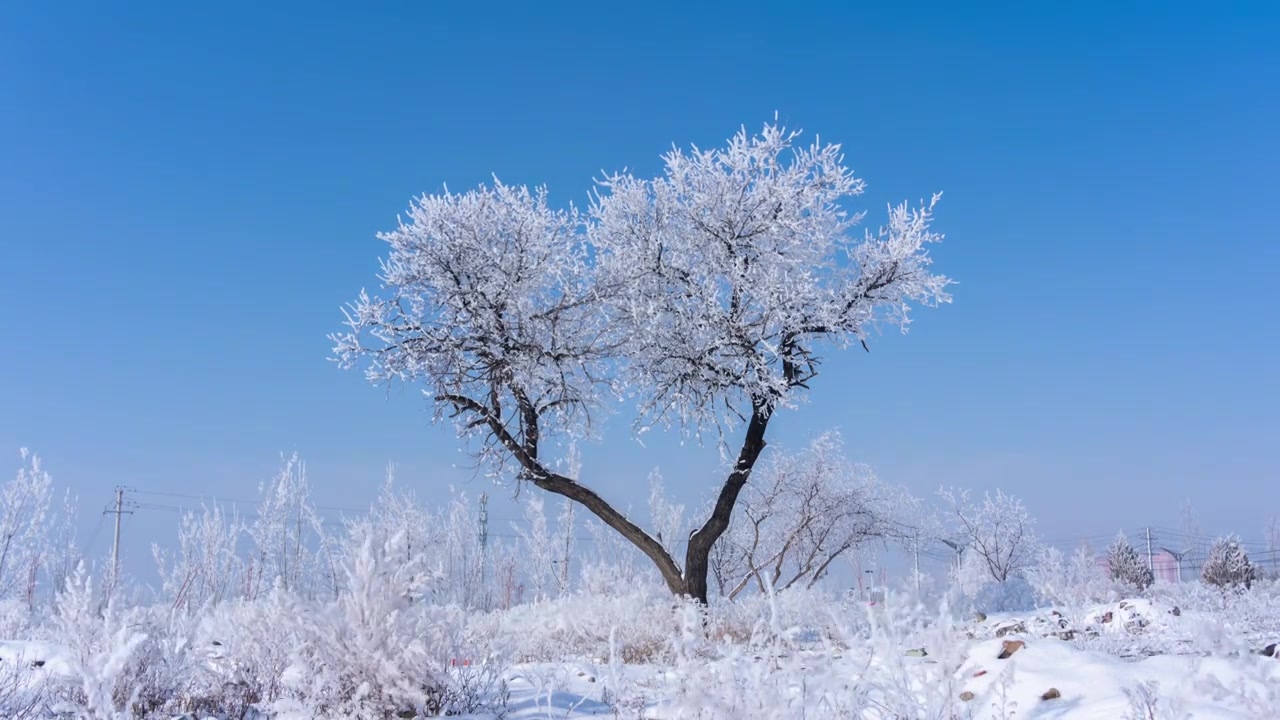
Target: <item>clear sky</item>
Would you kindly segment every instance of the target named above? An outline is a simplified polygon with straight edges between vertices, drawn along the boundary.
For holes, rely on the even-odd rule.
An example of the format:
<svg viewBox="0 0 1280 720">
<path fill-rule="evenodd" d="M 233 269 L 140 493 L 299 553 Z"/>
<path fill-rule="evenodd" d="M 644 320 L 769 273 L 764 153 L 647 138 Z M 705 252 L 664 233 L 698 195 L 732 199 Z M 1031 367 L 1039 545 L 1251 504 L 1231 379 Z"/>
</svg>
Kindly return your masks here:
<svg viewBox="0 0 1280 720">
<path fill-rule="evenodd" d="M 937 268 L 956 279 L 953 304 L 937 311 L 919 311 L 909 334 L 831 358 L 810 404 L 775 423 L 774 444 L 800 445 L 812 432 L 838 427 L 855 458 L 923 494 L 942 484 L 1004 489 L 1025 498 L 1047 536 L 1064 539 L 1147 525 L 1176 527 L 1178 506 L 1191 497 L 1207 530 L 1257 537 L 1269 515 L 1280 512 L 1280 9 L 1274 3 L 0 3 L 0 445 L 17 468 L 19 446 L 38 449 L 57 481 L 83 497 L 87 542 L 105 552 L 107 535 L 88 536 L 114 485 L 245 498 L 295 448 L 306 458 L 320 502 L 364 506 L 389 460 L 400 463 L 400 476 L 429 498 L 460 482 L 471 493 L 486 488 L 452 465 L 460 459 L 451 428 L 430 426 L 426 404 L 411 391 L 382 392 L 327 361 L 341 305 L 374 280 L 384 231 L 415 194 L 502 180 L 549 184 L 554 200 L 582 202 L 600 170 L 653 172 L 671 144 L 712 145 L 778 114 L 791 125 L 845 145 L 848 161 L 869 184 L 865 205 L 876 222 L 885 204 L 945 191 L 936 226 L 948 235 L 936 250 Z M 629 441 L 624 416 L 610 427 L 583 475 L 609 496 L 642 506 L 653 465 L 663 465 L 669 486 L 693 501 L 715 485 L 712 449 Z M 138 564 L 151 541 L 172 539 L 175 517 L 143 510 L 131 519 L 127 544 Z"/>
</svg>

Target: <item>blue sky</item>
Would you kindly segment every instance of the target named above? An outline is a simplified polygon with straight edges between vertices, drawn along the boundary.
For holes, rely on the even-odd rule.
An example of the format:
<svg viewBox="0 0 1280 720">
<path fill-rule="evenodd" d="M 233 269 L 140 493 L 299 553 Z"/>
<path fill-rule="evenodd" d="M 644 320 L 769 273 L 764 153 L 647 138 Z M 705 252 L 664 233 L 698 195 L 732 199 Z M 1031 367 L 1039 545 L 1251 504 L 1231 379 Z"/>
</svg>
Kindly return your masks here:
<svg viewBox="0 0 1280 720">
<path fill-rule="evenodd" d="M 848 161 L 869 184 L 865 205 L 875 223 L 885 204 L 946 191 L 936 219 L 948 240 L 935 251 L 939 269 L 957 279 L 953 306 L 917 313 L 912 331 L 830 359 L 810 404 L 775 423 L 774 444 L 798 446 L 814 432 L 838 426 L 855 458 L 924 494 L 942 484 L 1005 489 L 1025 498 L 1049 537 L 1083 537 L 1146 524 L 1176 526 L 1179 504 L 1191 497 L 1207 530 L 1256 535 L 1280 505 L 1276 438 L 1280 436 L 1277 299 L 1280 133 L 1280 11 L 1265 4 L 1116 6 L 1110 3 L 988 5 L 903 3 L 735 4 L 718 7 L 643 2 L 625 5 L 388 3 L 331 10 L 305 3 L 7 3 L 0 6 L 0 301 L 0 449 L 36 448 L 59 483 L 81 493 L 88 526 L 115 485 L 243 498 L 276 469 L 280 451 L 302 452 L 321 503 L 363 506 L 389 460 L 425 496 L 442 495 L 448 482 L 486 489 L 452 464 L 461 459 L 450 427 L 430 427 L 428 408 L 411 390 L 378 390 L 327 362 L 340 306 L 376 278 L 378 240 L 414 194 L 487 181 L 548 184 L 557 202 L 582 201 L 600 170 L 654 171 L 671 143 L 710 145 L 773 117 L 845 145 Z M 609 496 L 642 506 L 648 468 L 663 465 L 670 486 L 691 501 L 715 486 L 715 451 L 660 441 L 639 449 L 621 417 L 588 455 L 587 477 Z M 142 512 L 129 520 L 132 555 L 173 536 L 173 516 Z"/>
</svg>

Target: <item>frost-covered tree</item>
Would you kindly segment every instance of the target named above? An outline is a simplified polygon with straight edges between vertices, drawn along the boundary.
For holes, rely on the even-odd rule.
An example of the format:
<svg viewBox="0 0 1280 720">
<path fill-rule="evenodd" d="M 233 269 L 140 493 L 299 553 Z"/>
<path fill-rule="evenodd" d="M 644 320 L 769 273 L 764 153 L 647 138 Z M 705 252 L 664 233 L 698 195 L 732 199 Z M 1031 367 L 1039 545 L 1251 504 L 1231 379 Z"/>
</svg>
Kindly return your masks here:
<svg viewBox="0 0 1280 720">
<path fill-rule="evenodd" d="M 468 496 L 450 487 L 451 499 L 448 505 L 440 512 L 438 521 L 441 531 L 438 541 L 438 552 L 446 581 L 443 587 L 437 590 L 436 600 L 445 603 L 453 603 L 469 609 L 490 609 L 493 599 L 491 589 L 485 586 L 486 564 L 485 550 L 479 541 L 477 521 L 478 509 L 473 506 Z"/>
<path fill-rule="evenodd" d="M 1109 548 L 1107 557 L 1110 577 L 1113 581 L 1144 591 L 1154 583 L 1154 573 L 1140 557 L 1123 532 L 1120 532 Z"/>
<path fill-rule="evenodd" d="M 49 550 L 43 562 L 50 597 L 54 597 L 63 588 L 82 560 L 80 546 L 77 538 L 78 522 L 78 497 L 68 492 L 64 493 L 61 513 L 54 527 L 48 544 Z"/>
<path fill-rule="evenodd" d="M 420 503 L 413 492 L 396 483 L 395 466 L 388 465 L 384 483 L 370 510 L 368 518 L 370 524 L 388 535 L 404 538 L 401 544 L 406 562 L 414 561 L 415 553 L 422 553 L 428 549 L 438 550 L 441 540 L 442 526 L 438 518 Z"/>
<path fill-rule="evenodd" d="M 324 522 L 312 502 L 304 461 L 295 453 L 282 459 L 282 466 L 277 475 L 259 486 L 259 503 L 255 520 L 245 529 L 254 547 L 248 562 L 246 586 L 246 596 L 252 599 L 270 590 L 279 579 L 285 588 L 305 597 L 323 596 L 334 597 L 340 579 L 332 540 L 324 530 Z"/>
<path fill-rule="evenodd" d="M 762 463 L 739 501 L 741 505 L 728 533 L 713 552 L 713 573 L 722 594 L 732 599 L 752 584 L 762 593 L 769 588 L 784 590 L 793 586 L 812 587 L 824 576 L 832 564 L 845 553 L 871 541 L 907 537 L 911 532 L 900 521 L 907 504 L 903 493 L 879 483 L 867 467 L 854 464 L 845 457 L 839 435 L 825 432 L 798 453 L 775 453 Z"/>
<path fill-rule="evenodd" d="M 391 248 L 382 264 L 380 297 L 365 292 L 346 310 L 348 331 L 334 335 L 336 357 L 346 367 L 363 365 L 371 382 L 424 381 L 439 418 L 450 417 L 493 471 L 514 467 L 518 479 L 581 504 L 651 559 L 671 591 L 706 601 L 709 553 L 729 525 L 734 506 L 765 446 L 766 430 L 777 410 L 794 406 L 817 376 L 823 349 L 861 344 L 883 326 L 907 327 L 909 306 L 949 302 L 946 278 L 931 272 L 928 245 L 942 238 L 930 229 L 933 205 L 893 207 L 879 232 L 853 233 L 863 216 L 845 207 L 865 186 L 845 165 L 838 144 L 796 145 L 796 134 L 774 124 L 755 137 L 742 130 L 721 149 L 667 152 L 663 176 L 650 180 L 617 173 L 601 181 L 586 216 L 549 207 L 545 191 L 502 185 L 418 198 L 396 230 L 379 235 Z M 729 433 L 746 426 L 709 514 L 688 537 L 682 565 L 669 549 L 581 481 L 558 470 L 554 448 L 592 432 L 592 419 L 618 395 L 632 399 L 639 410 L 637 433 L 659 424 L 696 435 L 713 429 L 727 451 Z"/>
<path fill-rule="evenodd" d="M 542 498 L 534 496 L 525 499 L 524 524 L 511 523 L 512 528 L 519 538 L 523 559 L 522 565 L 533 592 L 534 600 L 545 600 L 553 596 L 552 589 L 558 586 L 558 557 L 561 551 L 560 538 L 549 527 L 546 517 Z"/>
<path fill-rule="evenodd" d="M 30 597 L 38 571 L 44 561 L 45 544 L 48 540 L 50 518 L 48 513 L 52 491 L 52 479 L 42 466 L 39 456 L 23 448 L 20 453 L 23 463 L 16 476 L 0 487 L 0 598 L 21 592 Z"/>
<path fill-rule="evenodd" d="M 1097 561 L 1097 555 L 1086 545 L 1081 545 L 1068 556 L 1058 549 L 1050 546 L 1043 547 L 1034 565 L 1027 570 L 1025 574 L 1033 589 L 1042 600 L 1066 609 L 1069 613 L 1081 614 L 1087 604 L 1103 602 L 1110 599 L 1114 586 Z"/>
<path fill-rule="evenodd" d="M 1034 521 L 1019 499 L 1000 490 L 993 495 L 985 494 L 981 502 L 972 501 L 968 491 L 942 490 L 938 494 L 944 502 L 954 531 L 966 554 L 978 565 L 984 568 L 991 579 L 998 583 L 1004 583 L 1030 566 L 1040 546 L 1034 531 Z"/>
<path fill-rule="evenodd" d="M 571 500 L 565 499 L 562 505 L 562 509 L 558 517 L 558 537 L 562 551 L 557 563 L 558 571 L 556 581 L 558 595 L 563 596 L 568 594 L 571 586 L 571 573 L 573 549 L 575 540 L 574 531 L 574 504 Z"/>
<path fill-rule="evenodd" d="M 1208 557 L 1202 571 L 1202 579 L 1207 584 L 1224 588 L 1250 588 L 1254 582 L 1260 578 L 1259 569 L 1251 563 L 1239 539 L 1233 535 L 1217 539 L 1210 548 Z"/>
<path fill-rule="evenodd" d="M 569 565 L 574 541 L 572 503 L 566 500 L 558 516 L 556 526 L 552 527 L 546 516 L 543 498 L 531 496 L 524 501 L 524 523 L 510 523 L 518 539 L 519 567 L 535 600 L 545 600 L 567 594 L 570 582 Z"/>
<path fill-rule="evenodd" d="M 199 515 L 192 512 L 185 513 L 180 522 L 177 553 L 170 553 L 154 543 L 152 549 L 162 580 L 162 586 L 174 609 L 190 610 L 221 602 L 243 590 L 243 564 L 238 553 L 238 543 L 245 528 L 235 513 L 225 513 L 217 504 L 203 509 Z"/>
</svg>

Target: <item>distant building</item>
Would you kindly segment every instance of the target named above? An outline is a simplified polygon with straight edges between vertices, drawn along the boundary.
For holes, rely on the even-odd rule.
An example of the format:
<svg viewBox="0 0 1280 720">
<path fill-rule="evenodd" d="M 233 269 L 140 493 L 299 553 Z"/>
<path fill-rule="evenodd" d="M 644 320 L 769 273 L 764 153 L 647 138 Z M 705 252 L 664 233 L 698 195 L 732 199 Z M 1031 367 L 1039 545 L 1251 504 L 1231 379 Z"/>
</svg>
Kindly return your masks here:
<svg viewBox="0 0 1280 720">
<path fill-rule="evenodd" d="M 1158 550 L 1153 553 L 1152 563 L 1156 583 L 1175 583 L 1179 581 L 1179 562 L 1175 556 L 1168 552 L 1163 550 Z"/>
</svg>

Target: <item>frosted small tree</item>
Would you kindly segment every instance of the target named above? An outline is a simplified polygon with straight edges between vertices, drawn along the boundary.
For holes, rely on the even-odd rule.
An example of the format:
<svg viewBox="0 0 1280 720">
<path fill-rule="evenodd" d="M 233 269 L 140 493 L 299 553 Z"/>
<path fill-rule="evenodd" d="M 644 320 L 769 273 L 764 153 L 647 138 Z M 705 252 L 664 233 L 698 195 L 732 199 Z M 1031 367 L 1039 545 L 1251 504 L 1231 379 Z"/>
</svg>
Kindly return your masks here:
<svg viewBox="0 0 1280 720">
<path fill-rule="evenodd" d="M 420 503 L 414 493 L 397 484 L 394 465 L 388 465 L 383 486 L 373 504 L 368 517 L 369 523 L 389 537 L 403 537 L 404 560 L 410 562 L 416 553 L 423 553 L 427 548 L 437 552 L 442 543 L 442 525 L 432 513 Z"/>
<path fill-rule="evenodd" d="M 480 543 L 477 518 L 479 513 L 466 494 L 450 487 L 451 501 L 442 511 L 436 521 L 441 531 L 436 541 L 441 567 L 445 581 L 439 584 L 436 597 L 440 603 L 454 603 L 469 609 L 490 609 L 497 596 L 492 574 L 487 571 L 486 549 Z"/>
<path fill-rule="evenodd" d="M 1142 560 L 1123 532 L 1121 531 L 1108 549 L 1108 559 L 1109 575 L 1112 580 L 1127 586 L 1135 587 L 1140 591 L 1144 591 L 1154 583 L 1154 573 Z"/>
<path fill-rule="evenodd" d="M 521 560 L 520 565 L 532 591 L 534 600 L 542 600 L 567 595 L 571 578 L 567 566 L 571 559 L 573 540 L 573 521 L 572 506 L 567 499 L 557 518 L 556 527 L 552 527 L 546 516 L 544 503 L 541 497 L 531 496 L 525 500 L 523 524 L 510 523 L 518 539 L 518 554 Z"/>
<path fill-rule="evenodd" d="M 909 306 L 948 302 L 947 279 L 931 272 L 927 245 L 942 238 L 930 230 L 933 204 L 893 207 L 879 232 L 853 233 L 864 214 L 850 212 L 844 204 L 863 192 L 864 184 L 844 164 L 839 145 L 819 143 L 797 148 L 794 134 L 774 124 L 755 137 L 742 130 L 723 149 L 667 152 L 663 177 L 650 180 L 617 173 L 601 181 L 587 215 L 549 208 L 545 192 L 503 185 L 419 198 L 397 230 L 379 235 L 391 248 L 382 266 L 383 297 L 364 293 L 346 310 L 349 331 L 334 335 L 336 358 L 346 367 L 362 365 L 371 382 L 424 381 L 438 418 L 450 417 L 494 473 L 513 468 L 519 480 L 579 503 L 648 556 L 671 591 L 706 602 L 709 553 L 729 525 L 734 506 L 765 446 L 766 431 L 777 410 L 795 406 L 817 376 L 823 349 L 862 345 L 883 326 L 907 327 Z M 635 432 L 661 425 L 695 435 L 712 430 L 730 463 L 708 516 L 689 534 L 682 565 L 669 549 L 577 478 L 561 473 L 554 450 L 592 432 L 592 419 L 611 398 L 630 397 L 639 409 Z M 745 426 L 735 454 L 727 436 Z"/>
<path fill-rule="evenodd" d="M 256 518 L 246 531 L 253 544 L 253 551 L 248 568 L 247 595 L 250 600 L 271 589 L 278 578 L 286 589 L 305 597 L 334 594 L 338 583 L 336 562 L 332 555 L 332 541 L 324 531 L 324 523 L 311 501 L 305 464 L 295 452 L 289 457 L 282 457 L 282 468 L 275 477 L 259 486 L 259 502 Z"/>
<path fill-rule="evenodd" d="M 733 600 L 751 584 L 764 594 L 769 587 L 781 591 L 794 586 L 813 587 L 843 554 L 873 540 L 906 539 L 910 532 L 900 521 L 909 504 L 903 494 L 878 482 L 869 468 L 852 463 L 845 457 L 838 433 L 823 433 L 800 452 L 774 454 L 756 470 L 755 480 L 744 492 L 739 511 L 728 533 L 713 555 L 713 573 L 722 594 Z"/>
<path fill-rule="evenodd" d="M 1248 589 L 1260 576 L 1258 568 L 1252 564 L 1238 538 L 1233 535 L 1217 539 L 1210 548 L 1208 558 L 1202 570 L 1202 579 L 1207 584 L 1222 588 L 1241 588 Z"/>
<path fill-rule="evenodd" d="M 47 587 L 51 599 L 66 586 L 67 581 L 75 571 L 82 559 L 79 543 L 77 539 L 79 498 L 68 491 L 63 496 L 62 509 L 52 531 L 52 537 L 49 543 L 50 552 L 43 563 L 47 579 Z"/>
<path fill-rule="evenodd" d="M 998 583 L 1004 583 L 1030 566 L 1040 546 L 1034 531 L 1034 520 L 1018 498 L 998 490 L 994 495 L 986 494 L 981 502 L 972 501 L 967 491 L 941 490 L 939 494 L 947 509 L 954 531 L 974 562 L 985 568 L 991 579 Z"/>
<path fill-rule="evenodd" d="M 309 493 L 306 479 L 305 466 L 296 454 L 283 459 L 283 467 L 275 477 L 259 484 L 260 499 L 254 522 L 247 530 L 254 546 L 252 560 L 249 599 L 255 599 L 260 593 L 268 591 L 278 579 L 283 582 L 285 588 L 296 591 L 299 574 L 294 566 L 301 553 L 300 532 L 294 529 L 301 527 Z"/>
</svg>

